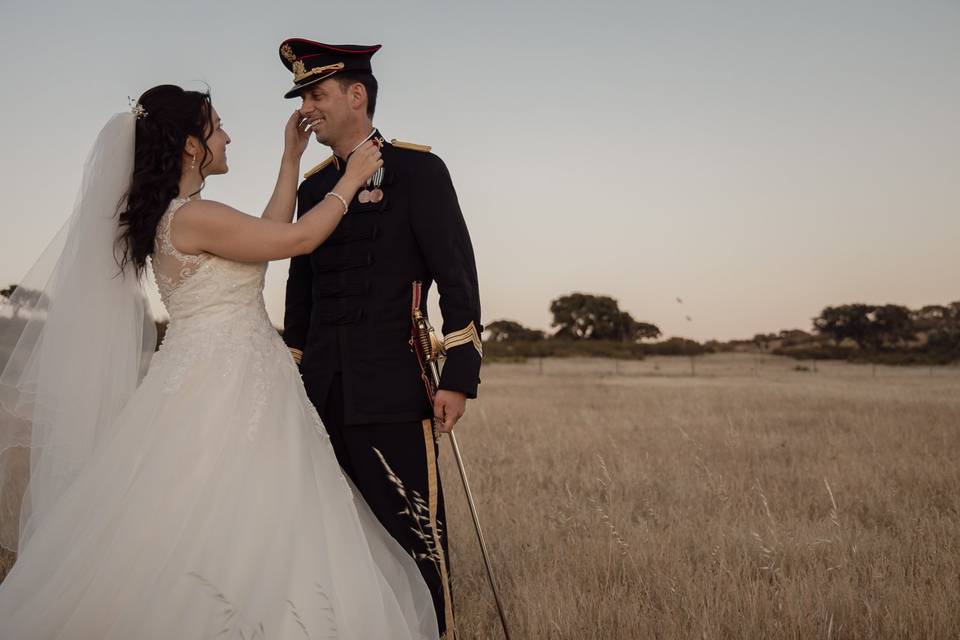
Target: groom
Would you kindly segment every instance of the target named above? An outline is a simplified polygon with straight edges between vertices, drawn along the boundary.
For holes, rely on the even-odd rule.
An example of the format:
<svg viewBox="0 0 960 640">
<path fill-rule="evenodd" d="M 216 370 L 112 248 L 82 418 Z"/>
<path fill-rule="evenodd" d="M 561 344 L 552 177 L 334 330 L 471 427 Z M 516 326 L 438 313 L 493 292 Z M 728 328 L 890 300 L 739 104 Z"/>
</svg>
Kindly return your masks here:
<svg viewBox="0 0 960 640">
<path fill-rule="evenodd" d="M 311 122 L 317 140 L 331 148 L 334 155 L 307 173 L 298 191 L 298 214 L 309 210 L 327 194 L 343 173 L 349 154 L 369 138 L 381 145 L 384 167 L 355 198 L 335 232 L 313 254 L 292 258 L 287 286 L 284 339 L 300 369 L 308 395 L 320 414 L 339 461 L 387 530 L 415 557 L 433 596 L 441 635 L 454 636 L 444 504 L 437 464 L 438 447 L 431 417 L 436 417 L 442 431 L 449 431 L 464 413 L 466 398 L 476 398 L 482 352 L 478 281 L 471 242 L 447 168 L 426 146 L 386 141 L 372 123 L 378 90 L 370 60 L 381 46 L 328 45 L 293 37 L 280 44 L 280 60 L 294 76 L 294 86 L 284 97 L 302 99 L 301 114 Z M 415 354 L 409 345 L 412 281 L 423 281 L 422 311 L 426 314 L 426 294 L 433 280 L 438 284 L 447 356 L 434 406 L 430 407 Z M 374 450 L 378 450 L 409 494 L 415 490 L 425 502 L 418 527 Z"/>
</svg>

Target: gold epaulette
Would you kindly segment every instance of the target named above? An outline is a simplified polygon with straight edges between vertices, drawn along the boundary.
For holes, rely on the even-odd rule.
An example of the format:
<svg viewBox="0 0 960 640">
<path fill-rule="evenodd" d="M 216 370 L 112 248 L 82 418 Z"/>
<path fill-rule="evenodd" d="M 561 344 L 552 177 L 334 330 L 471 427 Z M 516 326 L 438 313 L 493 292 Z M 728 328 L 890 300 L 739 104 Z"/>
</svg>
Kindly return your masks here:
<svg viewBox="0 0 960 640">
<path fill-rule="evenodd" d="M 325 160 L 312 168 L 304 174 L 304 179 L 307 179 L 319 172 L 328 166 L 332 162 L 337 163 L 336 158 L 333 154 Z"/>
<path fill-rule="evenodd" d="M 412 150 L 427 153 L 431 151 L 432 147 L 430 146 L 401 141 L 396 139 L 392 139 L 390 144 L 398 148 Z"/>
<path fill-rule="evenodd" d="M 291 347 L 287 347 L 290 353 L 292 358 L 297 365 L 300 365 L 302 358 L 302 350 Z"/>
<path fill-rule="evenodd" d="M 446 352 L 449 354 L 449 350 L 460 345 L 472 344 L 482 359 L 483 354 L 482 343 L 475 324 L 472 320 L 467 326 L 444 336 L 443 344 Z"/>
</svg>

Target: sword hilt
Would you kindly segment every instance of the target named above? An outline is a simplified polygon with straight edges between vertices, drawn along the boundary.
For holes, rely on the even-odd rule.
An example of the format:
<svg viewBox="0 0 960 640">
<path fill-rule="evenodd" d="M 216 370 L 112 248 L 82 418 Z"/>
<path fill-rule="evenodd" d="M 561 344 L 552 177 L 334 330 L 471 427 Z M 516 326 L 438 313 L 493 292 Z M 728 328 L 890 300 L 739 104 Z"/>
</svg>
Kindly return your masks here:
<svg viewBox="0 0 960 640">
<path fill-rule="evenodd" d="M 414 319 L 417 332 L 417 339 L 419 343 L 421 351 L 428 362 L 435 360 L 435 355 L 431 339 L 429 323 L 419 309 L 414 312 Z"/>
</svg>

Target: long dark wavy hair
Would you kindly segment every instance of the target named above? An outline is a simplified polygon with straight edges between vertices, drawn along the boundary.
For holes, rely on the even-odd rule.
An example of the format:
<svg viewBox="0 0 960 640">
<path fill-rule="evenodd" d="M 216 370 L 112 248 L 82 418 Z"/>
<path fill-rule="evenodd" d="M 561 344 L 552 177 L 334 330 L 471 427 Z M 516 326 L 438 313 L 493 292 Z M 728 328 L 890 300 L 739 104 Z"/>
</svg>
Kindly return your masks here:
<svg viewBox="0 0 960 640">
<path fill-rule="evenodd" d="M 128 263 L 133 263 L 138 277 L 144 273 L 147 257 L 153 253 L 155 236 L 159 222 L 172 200 L 178 195 L 183 153 L 188 136 L 193 135 L 202 142 L 203 152 L 198 160 L 201 171 L 213 160 L 207 141 L 214 131 L 213 114 L 209 92 L 187 91 L 176 85 L 160 85 L 143 92 L 138 101 L 146 112 L 146 116 L 138 119 L 136 124 L 134 169 L 131 184 L 118 214 L 119 230 L 120 265 L 121 273 Z"/>
</svg>

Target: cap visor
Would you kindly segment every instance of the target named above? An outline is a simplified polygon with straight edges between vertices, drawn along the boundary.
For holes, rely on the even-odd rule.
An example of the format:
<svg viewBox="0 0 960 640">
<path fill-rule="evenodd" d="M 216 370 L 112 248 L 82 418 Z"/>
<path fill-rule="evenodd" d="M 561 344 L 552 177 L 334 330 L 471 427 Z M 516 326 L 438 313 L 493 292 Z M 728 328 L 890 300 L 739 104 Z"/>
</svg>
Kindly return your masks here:
<svg viewBox="0 0 960 640">
<path fill-rule="evenodd" d="M 284 98 L 288 99 L 300 97 L 302 91 L 311 86 L 329 78 L 337 73 L 335 70 L 334 72 L 311 79 L 303 84 L 295 85 L 294 87 L 284 94 Z"/>
</svg>

